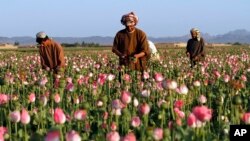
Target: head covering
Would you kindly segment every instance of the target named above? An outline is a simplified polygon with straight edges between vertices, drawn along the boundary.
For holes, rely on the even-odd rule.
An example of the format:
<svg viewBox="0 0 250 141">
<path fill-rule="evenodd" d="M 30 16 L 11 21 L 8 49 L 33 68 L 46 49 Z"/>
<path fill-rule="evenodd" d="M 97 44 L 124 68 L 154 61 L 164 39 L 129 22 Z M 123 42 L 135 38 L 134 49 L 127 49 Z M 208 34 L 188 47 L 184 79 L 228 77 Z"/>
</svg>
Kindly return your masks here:
<svg viewBox="0 0 250 141">
<path fill-rule="evenodd" d="M 196 37 L 199 42 L 201 37 L 199 29 L 195 28 L 192 28 L 190 31 L 191 35 L 193 31 L 194 32 L 196 33 Z"/>
<path fill-rule="evenodd" d="M 47 34 L 46 36 L 46 33 L 41 31 L 42 32 L 38 32 L 36 35 L 36 38 L 41 38 L 42 39 L 46 38 Z"/>
<path fill-rule="evenodd" d="M 132 25 L 136 26 L 138 22 L 138 17 L 133 13 L 135 12 L 130 12 L 130 13 L 123 15 L 121 19 L 121 23 L 126 26 L 127 24 L 127 26 Z"/>
</svg>

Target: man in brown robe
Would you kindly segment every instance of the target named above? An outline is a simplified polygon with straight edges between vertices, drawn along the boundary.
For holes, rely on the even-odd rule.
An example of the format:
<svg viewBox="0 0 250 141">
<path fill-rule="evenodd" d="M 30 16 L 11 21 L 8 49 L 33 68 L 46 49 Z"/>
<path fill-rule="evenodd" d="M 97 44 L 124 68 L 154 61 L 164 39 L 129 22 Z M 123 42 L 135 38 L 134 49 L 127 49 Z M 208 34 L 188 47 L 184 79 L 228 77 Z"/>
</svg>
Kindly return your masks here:
<svg viewBox="0 0 250 141">
<path fill-rule="evenodd" d="M 63 49 L 59 43 L 57 43 L 51 39 L 43 32 L 40 32 L 36 34 L 36 41 L 39 45 L 39 50 L 41 63 L 42 69 L 53 72 L 54 76 L 58 75 L 62 75 L 65 65 L 64 53 Z"/>
<path fill-rule="evenodd" d="M 129 69 L 134 70 L 142 71 L 146 70 L 147 66 L 147 62 L 150 55 L 150 52 L 147 40 L 147 37 L 145 33 L 141 30 L 135 27 L 138 22 L 138 17 L 132 12 L 122 16 L 121 22 L 125 27 L 125 29 L 120 30 L 116 35 L 114 39 L 113 45 L 112 52 L 119 56 L 119 64 L 129 68 Z"/>
<path fill-rule="evenodd" d="M 196 28 L 192 28 L 190 31 L 192 38 L 188 40 L 186 50 L 186 54 L 190 59 L 191 64 L 191 68 L 193 68 L 196 64 L 199 61 L 203 60 L 205 57 L 205 53 L 204 49 L 205 45 L 204 40 L 200 35 L 200 33 L 198 29 Z"/>
</svg>

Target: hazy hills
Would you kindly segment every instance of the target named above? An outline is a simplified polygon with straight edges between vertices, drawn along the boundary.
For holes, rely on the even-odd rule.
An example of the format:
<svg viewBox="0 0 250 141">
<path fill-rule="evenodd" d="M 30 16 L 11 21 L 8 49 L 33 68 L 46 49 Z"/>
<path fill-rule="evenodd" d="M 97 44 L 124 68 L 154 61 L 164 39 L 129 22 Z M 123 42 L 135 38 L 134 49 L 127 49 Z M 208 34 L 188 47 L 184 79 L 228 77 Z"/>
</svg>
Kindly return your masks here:
<svg viewBox="0 0 250 141">
<path fill-rule="evenodd" d="M 234 42 L 245 43 L 250 44 L 250 32 L 246 30 L 242 29 L 237 30 L 231 31 L 225 34 L 219 35 L 210 35 L 207 33 L 202 33 L 203 38 L 207 41 L 205 42 L 214 43 L 236 43 Z M 102 45 L 111 45 L 113 42 L 113 37 L 112 37 L 90 36 L 92 37 L 53 37 L 55 40 L 61 43 L 77 43 L 75 42 L 82 43 L 83 41 L 86 43 L 98 43 Z M 14 44 L 15 42 L 19 42 L 21 46 L 22 45 L 28 45 L 35 44 L 35 38 L 26 36 L 20 37 L 10 37 L 12 38 L 5 37 L 1 37 L 0 35 L 0 43 L 10 43 Z M 174 37 L 164 37 L 158 38 L 150 37 L 148 38 L 154 42 L 159 43 L 181 42 L 186 42 L 190 37 L 190 35 L 182 35 L 184 36 Z"/>
</svg>

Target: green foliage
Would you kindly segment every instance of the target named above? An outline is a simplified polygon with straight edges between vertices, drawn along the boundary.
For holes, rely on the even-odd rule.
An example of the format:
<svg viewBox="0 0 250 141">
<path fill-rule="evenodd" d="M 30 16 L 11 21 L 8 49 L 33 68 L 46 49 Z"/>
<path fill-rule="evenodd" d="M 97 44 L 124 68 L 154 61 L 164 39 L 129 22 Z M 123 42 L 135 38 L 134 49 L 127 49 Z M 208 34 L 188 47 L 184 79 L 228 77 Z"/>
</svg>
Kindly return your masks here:
<svg viewBox="0 0 250 141">
<path fill-rule="evenodd" d="M 68 131 L 75 130 L 81 136 L 82 140 L 105 140 L 107 133 L 111 132 L 111 124 L 115 122 L 117 131 L 121 138 L 131 132 L 135 134 L 137 140 L 149 141 L 154 139 L 154 129 L 159 128 L 163 129 L 163 141 L 172 140 L 200 140 L 229 140 L 228 132 L 229 130 L 229 124 L 245 124 L 242 120 L 242 115 L 249 111 L 250 104 L 249 99 L 250 75 L 248 71 L 250 61 L 245 58 L 250 48 L 242 46 L 233 47 L 209 48 L 207 52 L 206 66 L 203 74 L 201 64 L 198 64 L 196 68 L 190 69 L 188 59 L 185 55 L 185 49 L 165 48 L 160 48 L 162 55 L 162 62 L 149 62 L 149 79 L 143 80 L 143 84 L 139 78 L 141 73 L 126 71 L 131 76 L 131 81 L 119 80 L 118 61 L 117 56 L 112 53 L 111 48 L 93 47 L 87 48 L 74 48 L 76 47 L 65 48 L 65 53 L 67 57 L 67 66 L 65 69 L 65 79 L 61 78 L 58 89 L 53 88 L 53 76 L 42 70 L 39 61 L 39 54 L 37 49 L 29 49 L 14 51 L 6 51 L 0 54 L 1 65 L 0 72 L 0 94 L 2 94 L 0 109 L 0 124 L 8 129 L 8 133 L 4 135 L 5 140 L 43 140 L 52 127 L 57 126 L 55 122 L 53 113 L 55 108 L 61 108 L 67 116 L 67 121 L 59 126 L 60 131 L 64 137 Z M 187 120 L 194 107 L 202 105 L 212 109 L 212 118 L 203 125 L 195 128 L 188 126 Z M 188 87 L 188 94 L 180 94 L 175 90 L 165 89 L 161 88 L 161 84 L 155 81 L 154 76 L 155 72 L 161 73 L 165 79 L 177 81 L 178 87 L 184 84 Z M 25 127 L 20 121 L 16 123 L 10 120 L 10 112 L 23 110 L 21 108 L 26 108 L 30 115 L 30 122 Z M 121 100 L 122 90 L 130 91 L 131 96 L 130 103 L 122 104 L 121 115 L 114 115 L 113 100 Z M 174 103 L 178 100 L 183 100 L 183 106 L 178 109 L 185 114 L 185 117 L 179 118 L 174 109 Z M 83 109 L 87 111 L 87 117 L 83 120 L 75 119 L 74 112 Z M 147 103 L 150 108 L 150 112 L 146 115 L 142 115 L 138 109 L 141 103 Z M 131 119 L 136 116 L 140 117 L 141 125 L 137 127 L 131 126 Z M 66 78 L 72 78 L 72 82 L 74 87 L 74 91 L 68 91 L 67 88 L 69 79 Z M 104 78 L 106 83 L 100 84 L 99 74 L 107 74 Z M 36 98 L 34 102 L 29 102 L 29 96 L 31 92 L 35 94 Z M 60 94 L 61 101 L 57 104 L 54 97 L 56 93 Z M 202 94 L 208 99 L 205 103 L 201 103 L 199 99 Z M 231 81 L 227 82 L 222 78 L 227 73 L 230 77 Z M 215 77 L 213 73 L 215 69 L 221 73 L 221 77 Z M 150 94 L 146 96 L 142 94 L 142 90 L 149 90 Z M 44 85 L 40 84 L 43 78 L 47 78 L 48 82 Z M 201 86 L 194 86 L 193 82 L 197 80 L 200 82 Z M 109 80 L 109 73 L 115 76 L 114 80 Z M 248 81 L 242 81 L 240 76 L 246 76 Z M 139 106 L 134 104 L 135 97 L 137 99 Z M 5 102 L 4 95 L 8 96 L 8 102 Z M 96 63 L 100 64 L 100 68 L 95 67 Z M 242 83 L 244 87 L 240 85 Z"/>
<path fill-rule="evenodd" d="M 14 44 L 15 46 L 19 46 L 20 44 L 17 40 Z"/>
<path fill-rule="evenodd" d="M 92 42 L 90 43 L 85 43 L 84 40 L 81 44 L 77 42 L 75 43 L 62 43 L 61 45 L 64 47 L 97 47 L 101 46 L 97 43 Z"/>
<path fill-rule="evenodd" d="M 238 42 L 234 42 L 236 43 L 233 43 L 233 45 L 237 45 L 238 46 L 242 45 L 242 44 Z"/>
</svg>

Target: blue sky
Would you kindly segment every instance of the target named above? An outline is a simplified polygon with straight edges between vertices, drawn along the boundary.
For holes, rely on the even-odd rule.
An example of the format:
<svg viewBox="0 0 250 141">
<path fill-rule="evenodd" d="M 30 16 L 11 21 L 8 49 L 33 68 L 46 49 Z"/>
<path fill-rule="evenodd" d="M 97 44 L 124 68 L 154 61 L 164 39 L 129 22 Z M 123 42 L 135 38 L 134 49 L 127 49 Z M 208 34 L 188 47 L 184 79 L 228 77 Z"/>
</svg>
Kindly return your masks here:
<svg viewBox="0 0 250 141">
<path fill-rule="evenodd" d="M 1 19 L 0 24 L 0 36 L 12 37 L 15 36 L 35 36 L 36 33 L 40 31 L 45 31 L 49 36 L 66 37 L 106 36 L 115 36 L 116 32 L 124 27 L 120 23 L 120 19 L 123 14 L 133 11 L 139 16 L 139 22 L 137 27 L 145 31 L 148 36 L 158 37 L 175 36 L 185 35 L 189 33 L 190 28 L 195 27 L 199 28 L 204 33 L 208 33 L 212 35 L 223 34 L 236 29 L 245 29 L 250 31 L 250 0 L 168 0 L 0 0 L 0 15 Z"/>
</svg>

